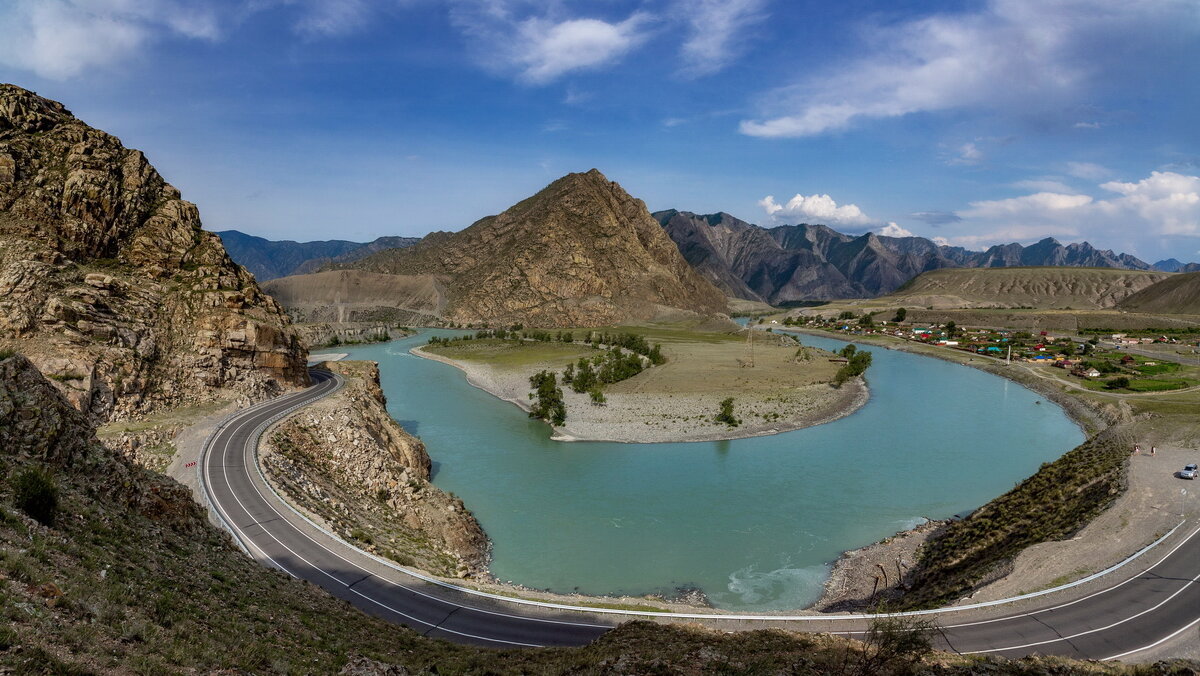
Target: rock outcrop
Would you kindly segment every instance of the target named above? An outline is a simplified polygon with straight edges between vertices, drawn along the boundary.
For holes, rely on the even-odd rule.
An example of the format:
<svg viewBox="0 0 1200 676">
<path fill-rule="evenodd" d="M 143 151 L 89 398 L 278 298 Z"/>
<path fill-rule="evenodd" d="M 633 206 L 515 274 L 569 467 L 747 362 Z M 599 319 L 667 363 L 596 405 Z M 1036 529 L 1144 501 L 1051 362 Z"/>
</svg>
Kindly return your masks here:
<svg viewBox="0 0 1200 676">
<path fill-rule="evenodd" d="M 680 310 L 709 315 L 726 311 L 725 295 L 691 268 L 642 203 L 594 169 L 585 173 L 568 174 L 498 216 L 489 216 L 456 233 L 433 233 L 411 248 L 387 250 L 341 267 L 394 275 L 432 275 L 446 286 L 448 301 L 442 316 L 453 323 L 519 323 L 541 327 L 598 326 L 653 317 Z"/>
<path fill-rule="evenodd" d="M 891 237 L 868 233 L 857 236 L 840 233 L 824 225 L 804 224 L 761 228 L 725 213 L 704 215 L 670 210 L 654 214 L 689 263 L 725 292 L 738 298 L 777 304 L 795 301 L 877 297 L 894 291 L 921 273 L 944 268 L 974 268 L 1031 266 L 1100 267 L 1149 271 L 1150 265 L 1132 256 L 1095 248 L 1086 242 L 1063 245 L 1050 237 L 1027 247 L 1016 243 L 994 246 L 982 252 L 942 245 L 921 237 Z"/>
<path fill-rule="evenodd" d="M 215 399 L 230 391 L 255 398 L 307 383 L 306 354 L 280 305 L 260 290 L 251 275 L 230 260 L 217 236 L 202 230 L 197 208 L 166 182 L 139 151 L 126 148 L 115 137 L 82 123 L 61 105 L 13 85 L 0 85 L 0 348 L 21 351 L 51 378 L 75 405 L 98 421 L 136 417 L 160 408 Z"/>
<path fill-rule="evenodd" d="M 347 384 L 338 392 L 294 414 L 267 433 L 263 463 L 269 479 L 306 510 L 324 520 L 334 530 L 360 546 L 405 565 L 415 566 L 443 576 L 476 576 L 486 573 L 487 538 L 461 500 L 438 489 L 430 483 L 431 462 L 422 442 L 404 431 L 387 413 L 375 362 L 327 362 L 321 366 L 344 376 Z"/>
</svg>

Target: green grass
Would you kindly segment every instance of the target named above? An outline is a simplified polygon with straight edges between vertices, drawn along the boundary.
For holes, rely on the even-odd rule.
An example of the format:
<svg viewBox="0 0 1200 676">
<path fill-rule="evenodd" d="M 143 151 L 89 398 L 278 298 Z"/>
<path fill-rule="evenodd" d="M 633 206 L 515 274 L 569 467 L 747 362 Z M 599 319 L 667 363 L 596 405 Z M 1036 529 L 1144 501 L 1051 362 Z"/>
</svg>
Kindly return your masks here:
<svg viewBox="0 0 1200 676">
<path fill-rule="evenodd" d="M 427 352 L 456 360 L 484 362 L 495 367 L 507 369 L 517 369 L 549 362 L 565 364 L 582 356 L 591 357 L 598 353 L 588 346 L 550 342 L 514 341 L 486 338 L 454 342 L 450 344 L 429 345 L 422 348 Z"/>
<path fill-rule="evenodd" d="M 1175 390 L 1187 388 L 1192 384 L 1185 380 L 1143 379 L 1132 379 L 1127 389 L 1136 392 L 1158 392 Z"/>
</svg>

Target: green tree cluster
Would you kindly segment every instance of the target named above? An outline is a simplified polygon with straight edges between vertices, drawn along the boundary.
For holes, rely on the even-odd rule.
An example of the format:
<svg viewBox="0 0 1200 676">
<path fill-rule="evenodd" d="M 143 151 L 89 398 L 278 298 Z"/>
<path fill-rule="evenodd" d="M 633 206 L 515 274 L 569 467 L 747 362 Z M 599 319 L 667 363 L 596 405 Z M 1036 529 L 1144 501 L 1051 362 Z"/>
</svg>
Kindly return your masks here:
<svg viewBox="0 0 1200 676">
<path fill-rule="evenodd" d="M 738 427 L 742 421 L 735 416 L 733 407 L 734 399 L 731 397 L 720 402 L 718 414 L 715 417 L 715 421 L 726 424 L 731 427 Z"/>
<path fill-rule="evenodd" d="M 872 363 L 872 356 L 870 351 L 857 351 L 854 345 L 849 345 L 841 351 L 843 356 L 849 361 L 837 371 L 832 382 L 835 387 L 839 387 L 851 379 L 863 375 Z"/>
<path fill-rule="evenodd" d="M 529 414 L 532 417 L 545 420 L 556 426 L 565 423 L 566 413 L 562 390 L 557 385 L 557 378 L 554 372 L 544 370 L 530 377 L 530 384 L 534 391 L 530 393 L 530 399 L 534 401 Z"/>
</svg>

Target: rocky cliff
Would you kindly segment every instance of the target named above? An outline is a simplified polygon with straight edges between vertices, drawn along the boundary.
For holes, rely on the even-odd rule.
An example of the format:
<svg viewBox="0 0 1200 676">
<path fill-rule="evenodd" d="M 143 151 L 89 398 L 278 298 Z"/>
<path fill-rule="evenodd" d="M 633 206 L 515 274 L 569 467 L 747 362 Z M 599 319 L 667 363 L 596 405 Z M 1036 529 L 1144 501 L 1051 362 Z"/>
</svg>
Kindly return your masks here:
<svg viewBox="0 0 1200 676">
<path fill-rule="evenodd" d="M 523 323 L 534 326 L 599 326 L 634 319 L 651 319 L 675 308 L 708 315 L 726 311 L 725 295 L 693 270 L 642 203 L 594 169 L 586 173 L 569 174 L 499 215 L 486 217 L 458 233 L 433 233 L 411 248 L 385 251 L 344 266 L 363 271 L 397 275 L 432 275 L 446 286 L 448 299 L 443 316 L 453 322 Z"/>
<path fill-rule="evenodd" d="M 1040 266 L 1090 267 L 1148 270 L 1151 266 L 1133 256 L 1096 249 L 1086 242 L 1064 245 L 1050 237 L 1027 247 L 1016 243 L 991 247 L 983 252 L 942 245 L 921 237 L 888 237 L 870 233 L 854 237 L 821 225 L 801 224 L 762 228 L 724 213 L 705 215 L 669 210 L 653 214 L 688 261 L 718 287 L 739 298 L 779 304 L 794 301 L 873 297 L 890 293 L 923 272 L 945 268 Z"/>
<path fill-rule="evenodd" d="M 61 105 L 13 85 L 0 85 L 0 348 L 24 352 L 78 407 L 97 420 L 132 418 L 163 407 L 213 399 L 231 391 L 257 398 L 307 382 L 306 355 L 280 305 L 259 290 L 252 276 L 231 261 L 217 236 L 202 230 L 197 208 L 166 182 L 139 151 L 123 147 L 119 139 L 82 123 Z"/>
<path fill-rule="evenodd" d="M 296 413 L 268 432 L 263 461 L 269 478 L 302 507 L 322 519 L 338 533 L 362 547 L 405 565 L 415 566 L 443 576 L 473 576 L 485 573 L 488 542 L 477 522 L 459 499 L 443 492 L 430 483 L 431 462 L 422 442 L 405 432 L 387 413 L 375 362 L 327 362 L 321 366 L 343 375 L 347 384 L 335 394 Z"/>
</svg>

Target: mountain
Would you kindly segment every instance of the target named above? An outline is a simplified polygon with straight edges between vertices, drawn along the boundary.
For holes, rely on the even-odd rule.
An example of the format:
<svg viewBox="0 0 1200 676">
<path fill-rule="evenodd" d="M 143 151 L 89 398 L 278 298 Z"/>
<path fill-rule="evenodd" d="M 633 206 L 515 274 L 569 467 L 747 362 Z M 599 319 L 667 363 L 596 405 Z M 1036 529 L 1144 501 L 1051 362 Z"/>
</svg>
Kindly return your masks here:
<svg viewBox="0 0 1200 676">
<path fill-rule="evenodd" d="M 595 169 L 566 175 L 498 216 L 485 217 L 458 233 L 432 233 L 413 247 L 383 251 L 358 261 L 331 267 L 392 275 L 431 276 L 444 287 L 447 300 L 442 316 L 453 322 L 523 323 L 533 326 L 597 326 L 629 320 L 650 319 L 678 309 L 706 314 L 725 312 L 725 296 L 690 267 L 673 243 L 642 203 Z"/>
<path fill-rule="evenodd" d="M 924 273 L 911 280 L 894 292 L 878 299 L 898 306 L 944 308 L 982 308 L 1097 309 L 1111 308 L 1127 297 L 1172 277 L 1172 273 L 1108 268 L 1061 267 L 1044 267 L 945 268 Z"/>
<path fill-rule="evenodd" d="M 653 214 L 690 264 L 721 289 L 736 297 L 778 304 L 795 301 L 873 297 L 891 292 L 921 273 L 942 268 L 1040 266 L 1104 267 L 1143 270 L 1151 267 L 1133 256 L 1096 249 L 1086 242 L 1063 245 L 1051 237 L 1026 247 L 1016 243 L 992 247 L 982 253 L 939 244 L 921 237 L 890 237 L 869 233 L 858 236 L 843 234 L 823 225 L 801 224 L 762 228 L 724 213 L 705 215 L 669 210 Z"/>
<path fill-rule="evenodd" d="M 1174 314 L 1189 314 L 1200 315 L 1200 271 L 1173 275 L 1126 298 L 1117 305 L 1118 309 L 1134 312 Z"/>
<path fill-rule="evenodd" d="M 305 354 L 281 306 L 260 290 L 252 276 L 230 259 L 217 236 L 202 230 L 198 210 L 166 182 L 139 151 L 123 147 L 120 140 L 75 118 L 63 105 L 12 85 L 0 85 L 0 350 L 22 352 L 55 382 L 74 404 L 97 420 L 135 417 L 164 407 L 228 397 L 230 392 L 259 397 L 308 382 Z"/>
<path fill-rule="evenodd" d="M 1174 258 L 1161 260 L 1153 264 L 1152 269 L 1168 272 L 1182 272 L 1187 273 L 1200 271 L 1200 263 L 1189 263 L 1185 264 Z"/>
<path fill-rule="evenodd" d="M 233 230 L 217 232 L 231 258 L 254 274 L 258 281 L 262 282 L 290 275 L 316 271 L 332 262 L 351 262 L 385 249 L 409 246 L 417 242 L 420 238 L 402 237 L 381 237 L 367 244 L 342 240 L 298 242 L 288 240 L 274 241 Z"/>
</svg>

